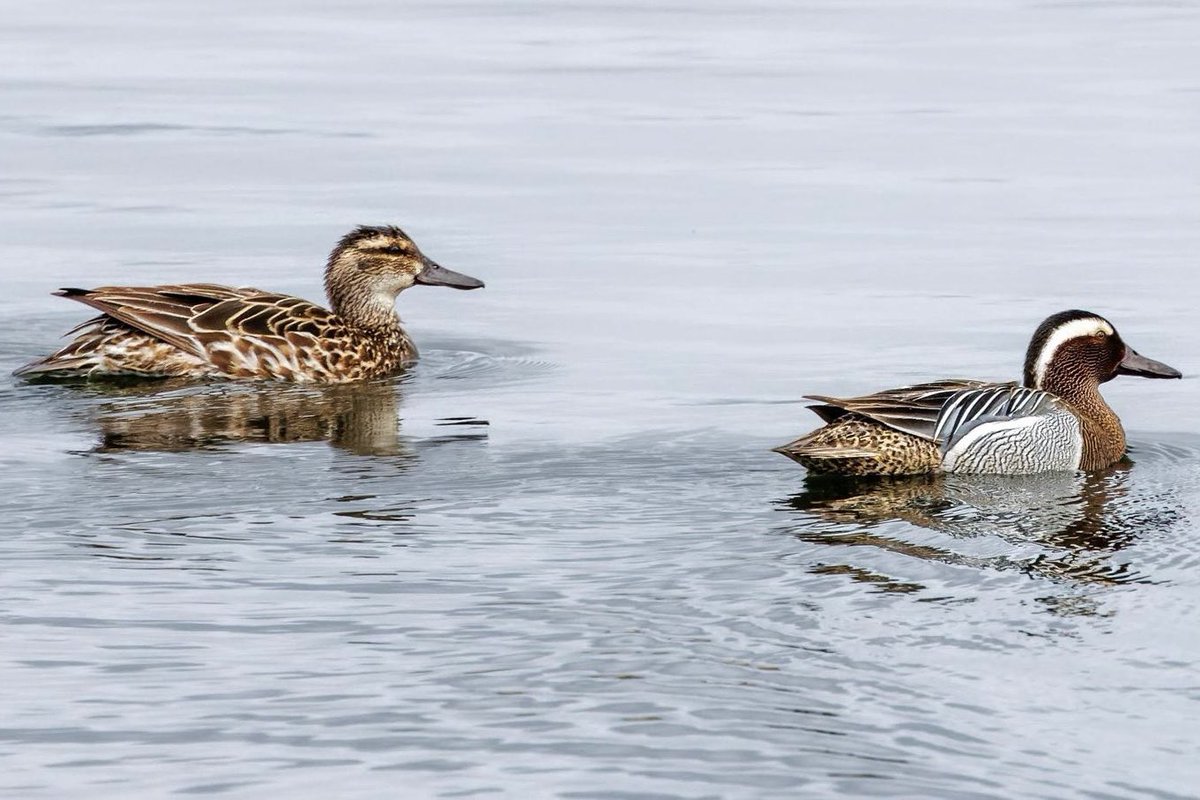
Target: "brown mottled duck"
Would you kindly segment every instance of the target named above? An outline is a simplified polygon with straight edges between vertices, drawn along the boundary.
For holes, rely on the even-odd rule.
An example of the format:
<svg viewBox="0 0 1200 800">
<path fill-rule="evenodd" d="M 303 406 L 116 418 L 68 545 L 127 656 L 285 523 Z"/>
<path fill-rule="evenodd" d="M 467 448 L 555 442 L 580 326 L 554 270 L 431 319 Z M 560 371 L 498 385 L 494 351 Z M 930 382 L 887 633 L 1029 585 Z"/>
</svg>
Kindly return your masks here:
<svg viewBox="0 0 1200 800">
<path fill-rule="evenodd" d="M 473 290 L 485 285 L 477 279 L 443 268 L 425 256 L 400 228 L 362 226 L 343 237 L 329 256 L 324 276 L 329 309 L 299 298 L 248 287 L 237 288 L 203 283 L 135 287 L 109 286 L 92 289 L 65 288 L 55 293 L 92 307 L 101 313 L 72 330 L 76 338 L 55 353 L 18 369 L 15 374 L 29 378 L 69 379 L 115 377 L 226 379 L 265 379 L 317 383 L 345 383 L 394 375 L 418 355 L 393 306 L 399 293 L 417 283 Z"/>
</svg>

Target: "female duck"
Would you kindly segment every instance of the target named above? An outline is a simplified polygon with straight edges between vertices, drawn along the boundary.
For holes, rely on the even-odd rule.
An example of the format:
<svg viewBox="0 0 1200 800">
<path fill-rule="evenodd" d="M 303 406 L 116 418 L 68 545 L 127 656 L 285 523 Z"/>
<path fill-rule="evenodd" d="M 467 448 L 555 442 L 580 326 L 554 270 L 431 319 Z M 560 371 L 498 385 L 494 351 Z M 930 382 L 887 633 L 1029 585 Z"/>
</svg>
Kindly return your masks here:
<svg viewBox="0 0 1200 800">
<path fill-rule="evenodd" d="M 1155 378 L 1181 378 L 1180 371 L 1140 355 L 1126 345 L 1109 321 L 1089 312 L 1074 310 L 1058 313 L 1045 320 L 1035 332 L 1026 355 L 1023 386 L 966 380 L 948 380 L 890 390 L 856 398 L 808 397 L 821 403 L 811 407 L 827 425 L 776 450 L 815 472 L 848 475 L 894 475 L 938 472 L 1018 474 L 1068 470 L 1093 470 L 1113 464 L 1125 455 L 1126 441 L 1121 422 L 1099 393 L 1099 385 L 1121 374 Z"/>
<path fill-rule="evenodd" d="M 98 309 L 102 314 L 71 330 L 79 336 L 54 354 L 19 369 L 15 374 L 33 378 L 71 378 L 108 376 L 267 379 L 322 383 L 343 383 L 393 375 L 418 355 L 393 306 L 398 293 L 416 283 L 471 289 L 483 287 L 482 281 L 441 267 L 422 254 L 410 238 L 397 227 L 363 227 L 346 234 L 331 253 L 325 272 L 325 286 L 330 306 L 328 310 L 303 299 L 247 287 L 235 288 L 211 284 L 188 284 L 145 287 L 103 287 L 91 290 L 67 288 L 55 293 Z"/>
</svg>

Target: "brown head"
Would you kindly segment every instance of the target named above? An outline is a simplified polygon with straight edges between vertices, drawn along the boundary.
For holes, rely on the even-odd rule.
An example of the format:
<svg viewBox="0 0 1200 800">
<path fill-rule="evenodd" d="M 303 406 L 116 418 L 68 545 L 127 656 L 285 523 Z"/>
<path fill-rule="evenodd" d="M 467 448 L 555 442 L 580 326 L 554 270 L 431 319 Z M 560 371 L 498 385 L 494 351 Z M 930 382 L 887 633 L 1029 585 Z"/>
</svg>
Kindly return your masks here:
<svg viewBox="0 0 1200 800">
<path fill-rule="evenodd" d="M 342 238 L 329 257 L 325 275 L 325 286 L 331 309 L 338 315 L 363 324 L 395 324 L 395 315 L 393 307 L 397 294 L 415 284 L 438 285 L 461 289 L 483 288 L 483 281 L 441 267 L 423 254 L 414 243 L 400 228 L 392 226 L 360 226 Z"/>
<path fill-rule="evenodd" d="M 1179 370 L 1140 355 L 1126 344 L 1110 322 L 1092 312 L 1071 309 L 1051 316 L 1039 326 L 1032 339 L 1025 360 L 1023 385 L 1044 390 L 1068 400 L 1074 400 L 1096 392 L 1099 385 L 1119 375 L 1133 375 L 1151 378 L 1181 378 Z"/>
</svg>

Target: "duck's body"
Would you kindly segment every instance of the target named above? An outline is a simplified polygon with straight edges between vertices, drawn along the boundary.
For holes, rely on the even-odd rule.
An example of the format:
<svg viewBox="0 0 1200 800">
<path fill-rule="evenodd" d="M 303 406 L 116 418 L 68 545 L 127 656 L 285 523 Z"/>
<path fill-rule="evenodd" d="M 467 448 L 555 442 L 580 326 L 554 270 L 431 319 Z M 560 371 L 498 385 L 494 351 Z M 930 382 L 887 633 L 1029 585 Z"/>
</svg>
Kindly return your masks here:
<svg viewBox="0 0 1200 800">
<path fill-rule="evenodd" d="M 57 294 L 87 304 L 102 313 L 69 332 L 78 335 L 58 352 L 18 370 L 16 374 L 32 378 L 181 377 L 204 379 L 267 379 L 321 383 L 343 383 L 394 375 L 418 354 L 393 307 L 397 293 L 417 282 L 467 289 L 483 286 L 481 281 L 442 268 L 425 257 L 398 227 L 362 227 L 343 238 L 330 257 L 325 274 L 330 310 L 302 299 L 256 289 L 197 284 L 60 290 Z"/>
<path fill-rule="evenodd" d="M 1089 312 L 1070 311 L 1051 316 L 1037 330 L 1027 353 L 1024 385 L 951 379 L 850 398 L 809 396 L 821 404 L 811 407 L 827 425 L 778 449 L 813 472 L 846 475 L 894 475 L 945 472 L 1011 474 L 1100 469 L 1123 458 L 1127 442 L 1119 419 L 1099 393 L 1099 384 L 1121 373 L 1164 378 L 1180 378 L 1179 371 L 1141 356 L 1126 346 L 1109 322 Z"/>
<path fill-rule="evenodd" d="M 145 287 L 101 287 L 93 290 L 63 289 L 56 293 L 93 307 L 104 313 L 73 330 L 79 335 L 63 349 L 17 373 L 23 375 L 181 377 L 200 378 L 269 379 L 325 383 L 350 382 L 393 374 L 416 357 L 416 348 L 399 323 L 369 328 L 357 327 L 332 312 L 301 299 L 246 287 L 234 288 L 202 283 Z"/>
<path fill-rule="evenodd" d="M 962 472 L 1020 474 L 1080 468 L 1084 449 L 1080 419 L 1063 401 L 1045 392 L 1019 387 L 1015 383 L 999 384 L 967 380 L 949 380 L 895 389 L 857 398 L 808 397 L 823 403 L 812 408 L 829 424 L 780 449 L 812 471 L 848 475 L 898 475 L 940 472 Z M 1124 436 L 1114 415 L 1120 450 L 1124 452 Z"/>
</svg>

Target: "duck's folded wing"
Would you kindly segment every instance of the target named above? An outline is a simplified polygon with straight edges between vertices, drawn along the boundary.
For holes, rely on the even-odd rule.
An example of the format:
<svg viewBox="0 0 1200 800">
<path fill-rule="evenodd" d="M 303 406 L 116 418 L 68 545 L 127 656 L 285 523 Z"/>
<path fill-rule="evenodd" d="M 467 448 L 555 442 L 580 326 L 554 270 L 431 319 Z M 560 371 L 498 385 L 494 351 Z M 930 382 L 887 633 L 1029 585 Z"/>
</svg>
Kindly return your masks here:
<svg viewBox="0 0 1200 800">
<path fill-rule="evenodd" d="M 329 311 L 305 300 L 291 296 L 258 292 L 256 295 L 228 300 L 213 305 L 196 316 L 191 322 L 192 329 L 206 338 L 216 335 L 253 339 L 287 338 L 289 334 L 319 336 L 330 323 L 332 315 Z"/>
<path fill-rule="evenodd" d="M 1043 413 L 1060 402 L 1053 395 L 1040 390 L 1007 385 L 967 389 L 954 393 L 946 402 L 938 415 L 934 430 L 934 438 L 943 444 L 944 449 L 950 448 L 973 428 L 984 423 L 1018 419 Z"/>
<path fill-rule="evenodd" d="M 1083 442 L 1079 418 L 1058 398 L 1041 390 L 1008 386 L 966 390 L 955 394 L 945 405 L 935 427 L 934 434 L 941 446 L 943 469 L 949 472 L 964 472 L 1014 474 L 1076 469 L 1080 462 Z"/>
<path fill-rule="evenodd" d="M 322 326 L 331 316 L 327 310 L 299 298 L 265 292 L 251 288 L 237 288 L 208 284 L 182 284 L 150 287 L 101 287 L 93 290 L 64 289 L 57 293 L 90 306 L 116 321 L 167 342 L 184 351 L 205 359 L 214 341 L 239 341 L 245 344 L 256 342 L 278 345 L 292 335 L 319 335 Z"/>
<path fill-rule="evenodd" d="M 192 319 L 217 303 L 239 299 L 257 290 L 235 288 L 211 284 L 179 284 L 144 287 L 128 287 L 106 286 L 93 289 L 63 288 L 54 294 L 80 302 L 99 311 L 108 318 L 160 339 L 190 354 L 203 357 L 204 349 L 191 325 Z M 90 320 L 83 325 L 93 324 L 101 320 Z"/>
<path fill-rule="evenodd" d="M 859 397 L 841 398 L 809 394 L 806 399 L 817 400 L 821 405 L 809 407 L 826 422 L 831 422 L 849 413 L 865 417 L 899 431 L 932 441 L 937 441 L 937 424 L 943 409 L 954 396 L 962 392 L 990 388 L 1013 389 L 1017 384 L 1002 384 L 962 379 L 954 379 L 897 388 Z"/>
</svg>

